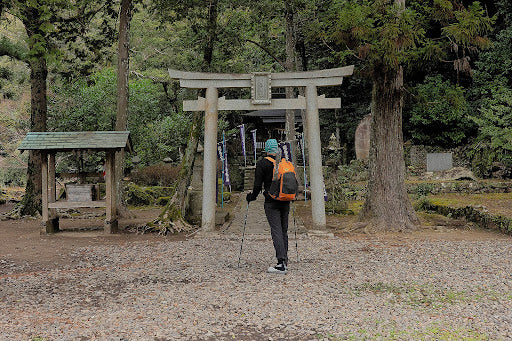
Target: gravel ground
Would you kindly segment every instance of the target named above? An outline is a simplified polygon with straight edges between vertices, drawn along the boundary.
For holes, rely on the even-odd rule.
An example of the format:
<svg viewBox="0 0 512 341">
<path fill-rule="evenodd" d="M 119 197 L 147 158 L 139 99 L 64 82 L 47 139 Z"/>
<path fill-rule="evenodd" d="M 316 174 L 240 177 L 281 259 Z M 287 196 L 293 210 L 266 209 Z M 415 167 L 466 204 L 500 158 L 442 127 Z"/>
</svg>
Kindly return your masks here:
<svg viewBox="0 0 512 341">
<path fill-rule="evenodd" d="M 290 272 L 285 276 L 266 274 L 265 269 L 273 263 L 273 250 L 270 238 L 259 236 L 246 236 L 241 266 L 237 268 L 241 237 L 229 234 L 198 237 L 185 241 L 132 242 L 122 245 L 98 245 L 76 249 L 69 265 L 27 272 L 23 265 L 0 259 L 0 340 L 295 340 L 396 339 L 400 340 L 437 339 L 512 340 L 512 244 L 509 239 L 483 240 L 417 240 L 385 239 L 373 237 L 324 239 L 300 235 L 298 242 L 301 261 L 296 262 L 295 243 L 292 237 Z"/>
</svg>

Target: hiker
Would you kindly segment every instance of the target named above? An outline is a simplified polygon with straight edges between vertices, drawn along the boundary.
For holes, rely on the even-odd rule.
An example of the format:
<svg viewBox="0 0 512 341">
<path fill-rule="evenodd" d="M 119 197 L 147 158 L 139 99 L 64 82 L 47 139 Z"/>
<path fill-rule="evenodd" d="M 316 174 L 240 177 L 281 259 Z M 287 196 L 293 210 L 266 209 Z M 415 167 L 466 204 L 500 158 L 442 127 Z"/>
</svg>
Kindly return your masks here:
<svg viewBox="0 0 512 341">
<path fill-rule="evenodd" d="M 269 273 L 286 274 L 288 259 L 287 255 L 288 251 L 288 219 L 290 208 L 290 201 L 279 201 L 272 198 L 269 194 L 270 187 L 272 182 L 274 170 L 274 165 L 279 149 L 278 144 L 276 139 L 268 139 L 265 144 L 265 148 L 266 156 L 258 161 L 256 167 L 253 191 L 247 194 L 246 198 L 247 202 L 254 201 L 263 187 L 263 194 L 265 198 L 264 207 L 265 213 L 270 226 L 272 239 L 276 254 L 277 262 L 276 266 L 267 268 Z"/>
</svg>

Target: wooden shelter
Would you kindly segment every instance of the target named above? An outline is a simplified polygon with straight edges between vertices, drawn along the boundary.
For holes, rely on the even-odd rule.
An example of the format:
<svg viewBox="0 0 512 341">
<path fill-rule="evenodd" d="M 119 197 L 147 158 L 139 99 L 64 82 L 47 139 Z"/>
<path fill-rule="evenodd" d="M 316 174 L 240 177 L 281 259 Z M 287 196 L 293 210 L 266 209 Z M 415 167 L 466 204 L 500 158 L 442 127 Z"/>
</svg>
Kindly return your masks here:
<svg viewBox="0 0 512 341">
<path fill-rule="evenodd" d="M 39 151 L 42 155 L 42 225 L 41 234 L 59 232 L 59 221 L 56 209 L 61 208 L 72 208 L 87 207 L 91 208 L 100 207 L 106 207 L 106 217 L 104 225 L 104 233 L 113 233 L 117 231 L 118 224 L 116 207 L 117 197 L 115 173 L 115 153 L 125 149 L 132 150 L 129 131 L 89 131 L 85 132 L 29 132 L 18 148 L 22 151 L 27 150 Z M 77 201 L 56 201 L 55 156 L 57 152 L 85 151 L 106 152 L 105 170 L 106 200 Z"/>
</svg>

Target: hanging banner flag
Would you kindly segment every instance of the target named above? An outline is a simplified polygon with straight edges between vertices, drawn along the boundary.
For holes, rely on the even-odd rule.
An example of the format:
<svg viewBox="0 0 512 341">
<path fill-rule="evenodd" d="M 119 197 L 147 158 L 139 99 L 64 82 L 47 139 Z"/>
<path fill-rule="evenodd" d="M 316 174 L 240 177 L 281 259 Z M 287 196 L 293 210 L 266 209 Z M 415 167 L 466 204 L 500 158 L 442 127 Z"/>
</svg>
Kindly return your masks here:
<svg viewBox="0 0 512 341">
<path fill-rule="evenodd" d="M 255 129 L 250 131 L 252 134 L 253 141 L 254 155 L 254 164 L 256 165 L 257 158 L 256 147 L 257 144 L 256 139 L 256 133 L 257 129 Z"/>
<path fill-rule="evenodd" d="M 242 147 L 242 150 L 244 158 L 246 157 L 245 139 L 245 128 L 244 124 L 243 124 L 239 126 L 240 131 L 240 135 Z"/>
<path fill-rule="evenodd" d="M 230 181 L 228 166 L 227 153 L 226 145 L 225 141 L 224 132 L 223 133 L 223 140 L 222 144 L 223 154 L 223 168 L 224 174 L 223 172 L 224 185 L 229 186 L 231 186 Z"/>
<path fill-rule="evenodd" d="M 245 128 L 244 124 L 243 124 L 239 126 L 240 130 L 240 136 L 241 140 L 242 150 L 243 153 L 245 166 L 246 166 L 246 156 L 245 139 Z"/>
<path fill-rule="evenodd" d="M 223 151 L 223 146 L 222 142 L 218 142 L 217 145 L 217 155 L 218 159 L 222 161 L 224 160 Z"/>
<path fill-rule="evenodd" d="M 292 159 L 291 146 L 290 142 L 286 141 L 279 144 L 279 149 L 280 147 L 282 157 L 283 157 L 288 161 L 292 162 Z"/>
<path fill-rule="evenodd" d="M 307 192 L 306 194 L 307 187 L 307 183 L 306 164 L 305 154 L 304 141 L 304 133 L 300 133 L 298 141 L 299 147 L 301 150 L 303 161 L 304 181 L 304 194 L 305 202 L 307 202 Z"/>
</svg>

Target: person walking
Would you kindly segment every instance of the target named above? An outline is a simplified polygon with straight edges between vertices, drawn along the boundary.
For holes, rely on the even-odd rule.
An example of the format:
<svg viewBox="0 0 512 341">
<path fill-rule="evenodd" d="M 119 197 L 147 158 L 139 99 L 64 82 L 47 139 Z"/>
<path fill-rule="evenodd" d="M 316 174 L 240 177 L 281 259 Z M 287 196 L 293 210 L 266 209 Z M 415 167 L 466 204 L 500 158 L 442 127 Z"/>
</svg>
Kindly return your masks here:
<svg viewBox="0 0 512 341">
<path fill-rule="evenodd" d="M 266 157 L 259 160 L 256 165 L 253 190 L 247 194 L 246 198 L 247 202 L 255 201 L 263 187 L 263 194 L 265 198 L 264 207 L 265 212 L 270 228 L 277 261 L 277 265 L 268 268 L 268 273 L 286 274 L 288 270 L 288 219 L 290 208 L 290 201 L 279 201 L 272 198 L 269 194 L 270 187 L 272 182 L 274 171 L 274 166 L 279 149 L 278 144 L 276 139 L 268 139 L 265 144 Z"/>
</svg>

